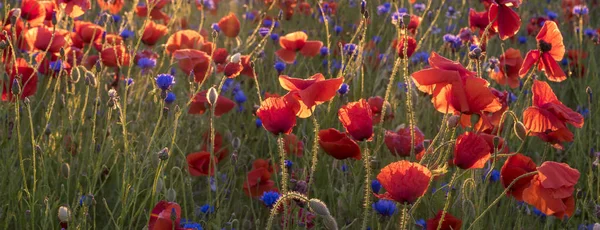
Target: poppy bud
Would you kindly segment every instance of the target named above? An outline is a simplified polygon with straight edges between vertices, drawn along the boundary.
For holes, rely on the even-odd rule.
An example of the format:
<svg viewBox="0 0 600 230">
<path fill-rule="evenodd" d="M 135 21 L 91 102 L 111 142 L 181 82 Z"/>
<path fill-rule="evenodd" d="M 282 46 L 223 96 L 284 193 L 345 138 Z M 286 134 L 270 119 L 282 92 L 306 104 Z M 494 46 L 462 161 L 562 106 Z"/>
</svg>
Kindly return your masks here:
<svg viewBox="0 0 600 230">
<path fill-rule="evenodd" d="M 524 141 L 526 137 L 527 133 L 526 129 L 523 123 L 519 121 L 518 120 L 515 124 L 514 122 L 514 127 L 513 127 L 515 134 L 520 140 Z"/>
<path fill-rule="evenodd" d="M 364 15 L 366 11 L 367 2 L 364 0 L 362 0 L 360 5 L 361 7 L 361 14 Z"/>
<path fill-rule="evenodd" d="M 218 95 L 217 91 L 215 87 L 211 87 L 206 95 L 207 99 L 211 106 L 216 105 L 217 99 L 218 99 Z"/>
<path fill-rule="evenodd" d="M 16 22 L 16 21 L 21 15 L 21 9 L 19 8 L 15 8 L 12 13 L 11 16 L 11 17 L 15 19 L 13 20 L 10 21 Z"/>
<path fill-rule="evenodd" d="M 278 14 L 278 20 L 282 20 L 283 16 L 283 12 L 281 9 Z"/>
<path fill-rule="evenodd" d="M 310 199 L 308 203 L 310 208 L 317 214 L 323 216 L 330 216 L 330 213 L 325 203 L 317 199 L 313 198 L 314 199 Z"/>
<path fill-rule="evenodd" d="M 4 40 L 0 40 L 0 49 L 3 50 L 7 48 L 8 47 L 8 43 Z"/>
<path fill-rule="evenodd" d="M 239 137 L 237 137 L 232 140 L 232 145 L 233 149 L 237 149 L 236 150 L 240 148 L 241 144 L 241 141 Z"/>
<path fill-rule="evenodd" d="M 497 136 L 495 136 L 493 138 L 493 142 L 494 148 L 493 150 L 494 152 L 498 150 L 499 152 L 500 141 L 501 143 L 501 137 Z"/>
<path fill-rule="evenodd" d="M 53 11 L 52 14 L 52 18 L 51 20 L 53 25 L 55 25 L 59 22 L 58 21 L 56 14 L 56 11 Z"/>
<path fill-rule="evenodd" d="M 25 97 L 23 101 L 25 105 L 29 105 L 30 104 L 30 100 L 27 96 L 26 99 Z"/>
<path fill-rule="evenodd" d="M 66 162 L 62 164 L 61 169 L 61 173 L 63 177 L 68 178 L 70 174 L 70 165 Z"/>
<path fill-rule="evenodd" d="M 586 88 L 586 92 L 588 95 L 588 103 L 592 104 L 591 103 L 593 100 L 593 96 L 592 98 L 593 94 L 592 90 L 589 86 Z"/>
<path fill-rule="evenodd" d="M 331 216 L 325 216 L 323 220 L 323 224 L 325 225 L 327 229 L 332 230 L 338 230 L 338 226 L 336 220 Z"/>
<path fill-rule="evenodd" d="M 162 149 L 158 154 L 158 158 L 163 161 L 168 159 L 169 155 L 169 149 L 165 147 L 165 148 Z"/>
<path fill-rule="evenodd" d="M 158 193 L 160 193 L 164 187 L 164 181 L 160 176 L 159 179 L 157 181 L 155 192 Z"/>
<path fill-rule="evenodd" d="M 111 98 L 116 98 L 117 96 L 117 92 L 116 90 L 111 88 L 108 92 L 108 96 Z"/>
<path fill-rule="evenodd" d="M 61 57 L 66 57 L 66 52 L 64 48 L 62 46 L 59 51 Z"/>
<path fill-rule="evenodd" d="M 12 86 L 11 90 L 13 95 L 19 95 L 21 93 L 21 89 L 19 83 L 17 79 L 13 79 Z"/>
<path fill-rule="evenodd" d="M 70 220 L 71 212 L 69 208 L 65 206 L 60 206 L 58 210 L 58 217 L 60 222 L 62 223 L 66 223 Z"/>
<path fill-rule="evenodd" d="M 212 34 L 213 40 L 217 40 L 216 39 L 218 36 L 218 31 L 214 30 L 213 29 L 211 36 Z"/>
<path fill-rule="evenodd" d="M 365 19 L 369 19 L 369 11 L 365 11 L 363 15 Z"/>
<path fill-rule="evenodd" d="M 240 62 L 241 57 L 240 53 L 235 53 L 237 54 L 232 55 L 230 60 L 231 60 L 232 63 L 236 63 L 236 64 Z"/>
<path fill-rule="evenodd" d="M 448 127 L 453 128 L 455 128 L 458 124 L 460 120 L 460 116 L 456 115 L 453 115 L 448 118 L 447 123 Z"/>
<path fill-rule="evenodd" d="M 169 188 L 167 191 L 166 197 L 167 201 L 172 202 L 174 202 L 176 199 L 176 192 L 173 188 Z"/>
<path fill-rule="evenodd" d="M 96 80 L 95 76 L 92 72 L 88 71 L 86 71 L 85 74 L 85 81 L 86 85 L 90 86 L 95 88 L 96 84 Z"/>
</svg>

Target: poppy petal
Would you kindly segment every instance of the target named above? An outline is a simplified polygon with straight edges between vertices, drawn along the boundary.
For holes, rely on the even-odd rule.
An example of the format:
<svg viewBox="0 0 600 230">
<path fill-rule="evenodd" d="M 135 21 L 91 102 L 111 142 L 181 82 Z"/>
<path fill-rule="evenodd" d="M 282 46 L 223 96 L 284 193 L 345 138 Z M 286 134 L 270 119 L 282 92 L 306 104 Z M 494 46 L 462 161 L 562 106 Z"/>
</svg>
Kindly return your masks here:
<svg viewBox="0 0 600 230">
<path fill-rule="evenodd" d="M 303 47 L 300 51 L 300 53 L 304 56 L 309 57 L 313 57 L 319 54 L 320 50 L 323 45 L 324 44 L 320 41 L 306 41 L 305 45 Z"/>
<path fill-rule="evenodd" d="M 294 62 L 296 58 L 296 53 L 287 49 L 283 49 L 283 48 L 275 52 L 276 55 L 283 61 L 288 64 L 294 63 Z"/>
<path fill-rule="evenodd" d="M 540 57 L 540 51 L 538 50 L 532 50 L 527 53 L 525 58 L 523 64 L 520 69 L 519 72 L 520 77 L 524 77 L 529 71 L 533 66 L 535 64 L 539 61 Z"/>
</svg>

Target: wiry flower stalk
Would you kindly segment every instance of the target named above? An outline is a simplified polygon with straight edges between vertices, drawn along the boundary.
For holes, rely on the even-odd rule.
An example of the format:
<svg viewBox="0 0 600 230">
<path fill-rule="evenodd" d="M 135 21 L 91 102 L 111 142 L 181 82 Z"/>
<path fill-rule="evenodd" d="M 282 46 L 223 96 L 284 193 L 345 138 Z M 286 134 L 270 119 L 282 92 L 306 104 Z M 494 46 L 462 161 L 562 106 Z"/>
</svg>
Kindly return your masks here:
<svg viewBox="0 0 600 230">
<path fill-rule="evenodd" d="M 361 227 L 361 229 L 366 229 L 368 220 L 370 219 L 369 212 L 371 204 L 371 189 L 370 185 L 371 171 L 370 154 L 367 142 L 366 143 L 365 141 L 363 150 L 364 152 L 362 157 L 366 173 L 365 174 L 364 189 L 363 216 L 363 221 Z"/>
</svg>

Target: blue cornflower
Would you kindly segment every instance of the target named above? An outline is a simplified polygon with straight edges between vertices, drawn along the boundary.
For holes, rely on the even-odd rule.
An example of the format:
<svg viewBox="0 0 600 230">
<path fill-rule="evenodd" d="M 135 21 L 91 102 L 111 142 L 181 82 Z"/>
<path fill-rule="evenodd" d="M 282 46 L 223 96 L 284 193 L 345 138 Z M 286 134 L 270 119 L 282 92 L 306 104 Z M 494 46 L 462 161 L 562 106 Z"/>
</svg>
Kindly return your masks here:
<svg viewBox="0 0 600 230">
<path fill-rule="evenodd" d="M 235 99 L 236 103 L 241 104 L 247 101 L 247 98 L 243 92 L 244 91 L 238 90 L 237 90 L 234 96 L 234 101 Z"/>
<path fill-rule="evenodd" d="M 279 35 L 276 33 L 271 33 L 270 37 L 272 41 L 276 41 L 275 42 L 279 41 Z"/>
<path fill-rule="evenodd" d="M 327 56 L 329 54 L 329 50 L 326 46 L 322 46 L 324 47 L 321 47 L 320 51 L 320 55 L 323 56 Z"/>
<path fill-rule="evenodd" d="M 334 27 L 334 32 L 338 35 L 342 32 L 343 28 L 341 26 L 337 25 Z"/>
<path fill-rule="evenodd" d="M 62 61 L 58 60 L 56 61 L 54 61 L 50 62 L 50 69 L 54 71 L 54 72 L 58 72 L 64 67 L 62 63 Z"/>
<path fill-rule="evenodd" d="M 584 118 L 588 117 L 588 116 L 590 113 L 589 109 L 584 106 L 577 106 L 577 107 L 576 111 L 581 114 Z"/>
<path fill-rule="evenodd" d="M 482 178 L 483 181 L 485 181 L 485 180 L 488 175 L 488 173 L 490 173 L 489 178 L 489 179 L 491 182 L 495 182 L 499 180 L 500 178 L 500 172 L 497 170 L 492 168 L 491 173 L 490 170 L 485 170 L 485 173 L 483 173 Z"/>
<path fill-rule="evenodd" d="M 343 46 L 343 50 L 346 55 L 348 55 L 352 56 L 355 52 L 357 48 L 357 45 L 356 44 L 348 43 Z"/>
<path fill-rule="evenodd" d="M 136 63 L 139 68 L 144 69 L 150 69 L 155 67 L 156 65 L 156 61 L 157 60 L 144 57 L 145 58 L 142 58 L 138 59 L 137 63 Z"/>
<path fill-rule="evenodd" d="M 403 82 L 399 82 L 397 85 L 400 90 L 406 92 L 408 91 L 407 84 Z"/>
<path fill-rule="evenodd" d="M 274 64 L 274 67 L 277 71 L 279 73 L 283 72 L 285 70 L 286 66 L 286 64 L 284 62 L 278 61 Z"/>
<path fill-rule="evenodd" d="M 214 31 L 219 32 L 221 31 L 219 25 L 217 23 L 213 23 L 211 26 L 211 27 Z"/>
<path fill-rule="evenodd" d="M 569 64 L 567 63 L 569 63 L 567 58 L 563 58 L 560 62 L 562 66 L 563 64 L 565 66 Z"/>
<path fill-rule="evenodd" d="M 293 162 L 289 160 L 285 160 L 284 163 L 285 161 L 285 167 L 290 168 L 293 166 Z"/>
<path fill-rule="evenodd" d="M 272 208 L 273 206 L 277 201 L 280 197 L 280 195 L 278 192 L 274 191 L 267 191 L 269 192 L 264 192 L 260 199 L 268 208 Z"/>
<path fill-rule="evenodd" d="M 135 34 L 133 31 L 127 29 L 123 29 L 125 30 L 121 31 L 120 36 L 124 39 L 126 40 L 127 39 L 136 35 Z"/>
<path fill-rule="evenodd" d="M 226 92 L 231 88 L 229 87 L 232 87 L 235 82 L 235 80 L 231 78 L 226 78 L 222 86 L 221 91 L 222 94 Z"/>
<path fill-rule="evenodd" d="M 200 207 L 200 212 L 204 214 L 210 214 L 214 212 L 215 211 L 215 207 L 213 206 L 211 206 L 207 204 L 204 205 Z"/>
<path fill-rule="evenodd" d="M 244 15 L 246 20 L 248 20 L 253 21 L 255 18 L 255 14 L 252 12 L 246 12 Z"/>
<path fill-rule="evenodd" d="M 436 26 L 432 27 L 431 33 L 435 35 L 436 34 L 442 33 L 441 32 L 441 28 L 440 28 Z"/>
<path fill-rule="evenodd" d="M 414 53 L 412 57 L 411 56 L 411 61 L 416 64 L 421 63 L 428 64 L 429 53 L 424 51 L 419 52 L 415 53 Z"/>
<path fill-rule="evenodd" d="M 385 5 L 380 5 L 378 6 L 377 7 L 377 15 L 381 15 L 389 13 L 390 9 L 390 7 L 386 7 Z"/>
<path fill-rule="evenodd" d="M 159 74 L 155 79 L 157 85 L 160 89 L 164 90 L 168 90 L 175 82 L 174 76 L 169 74 Z"/>
<path fill-rule="evenodd" d="M 589 13 L 589 9 L 588 8 L 586 5 L 576 5 L 578 6 L 574 6 L 572 11 L 573 13 L 574 14 L 580 16 L 587 15 Z"/>
<path fill-rule="evenodd" d="M 381 42 L 381 37 L 379 36 L 373 36 L 372 39 L 375 44 L 377 44 Z"/>
<path fill-rule="evenodd" d="M 376 202 L 372 204 L 373 209 L 379 214 L 382 216 L 387 217 L 392 216 L 397 210 L 396 205 L 394 201 L 383 199 L 381 199 Z"/>
<path fill-rule="evenodd" d="M 579 225 L 577 230 L 592 230 L 596 229 L 594 227 L 599 224 L 581 224 Z"/>
<path fill-rule="evenodd" d="M 181 227 L 187 230 L 203 230 L 203 228 L 201 224 L 194 222 L 193 221 L 182 218 L 180 224 Z"/>
<path fill-rule="evenodd" d="M 423 219 L 419 219 L 417 220 L 416 220 L 415 224 L 418 226 L 422 227 L 422 229 L 426 229 L 426 221 Z"/>
<path fill-rule="evenodd" d="M 176 75 L 176 71 L 175 67 L 172 67 L 170 70 L 170 74 L 174 76 Z"/>
<path fill-rule="evenodd" d="M 447 11 L 446 13 L 446 17 L 450 18 L 455 19 L 460 15 L 460 12 L 454 9 L 454 7 L 450 6 L 449 6 Z"/>
<path fill-rule="evenodd" d="M 588 37 L 593 37 L 597 35 L 598 33 L 597 31 L 591 28 L 588 28 L 584 30 L 584 34 Z"/>
<path fill-rule="evenodd" d="M 537 216 L 544 218 L 546 217 L 546 214 L 545 214 L 538 209 L 534 207 L 533 208 L 533 213 Z"/>
<path fill-rule="evenodd" d="M 418 12 L 422 12 L 426 9 L 426 5 L 423 3 L 417 3 L 413 5 L 414 10 Z"/>
<path fill-rule="evenodd" d="M 273 21 L 268 19 L 264 19 L 262 23 L 264 27 L 271 27 L 273 25 Z"/>
<path fill-rule="evenodd" d="M 126 85 L 129 86 L 133 85 L 134 84 L 134 80 L 131 78 L 127 78 L 124 80 Z"/>
<path fill-rule="evenodd" d="M 521 44 L 525 44 L 527 41 L 527 37 L 525 36 L 519 36 L 518 38 L 518 42 Z"/>
<path fill-rule="evenodd" d="M 554 19 L 558 18 L 558 14 L 555 12 L 551 11 L 547 9 L 545 10 L 546 12 L 546 14 L 550 20 L 556 20 Z"/>
<path fill-rule="evenodd" d="M 397 25 L 398 23 L 403 24 L 403 17 L 408 14 L 404 13 L 406 12 L 401 12 L 397 11 L 399 12 L 395 12 L 391 15 L 392 23 L 392 24 Z"/>
<path fill-rule="evenodd" d="M 112 17 L 112 18 L 115 23 L 119 23 L 120 22 L 122 18 L 121 16 L 117 14 L 114 14 L 110 16 Z"/>
<path fill-rule="evenodd" d="M 168 92 L 167 95 L 164 100 L 165 100 L 165 103 L 169 104 L 173 103 L 176 99 L 176 95 L 172 92 Z"/>
<path fill-rule="evenodd" d="M 348 171 L 348 167 L 345 163 L 343 164 L 342 164 L 341 168 L 342 172 L 347 172 Z"/>
<path fill-rule="evenodd" d="M 271 28 L 264 27 L 260 27 L 262 28 L 259 28 L 258 32 L 260 36 L 264 37 L 265 36 L 269 33 L 270 29 Z"/>
<path fill-rule="evenodd" d="M 342 95 L 344 95 L 348 92 L 348 88 L 349 88 L 348 84 L 344 83 L 343 82 L 338 90 L 338 93 Z"/>
<path fill-rule="evenodd" d="M 443 36 L 443 38 L 444 42 L 448 43 L 453 50 L 459 49 L 461 45 L 462 47 L 462 42 L 459 37 L 456 36 L 451 34 L 447 34 Z"/>
<path fill-rule="evenodd" d="M 371 184 L 371 188 L 374 193 L 379 193 L 380 190 L 382 185 L 381 184 L 377 179 L 373 180 L 372 180 Z"/>
<path fill-rule="evenodd" d="M 257 118 L 255 121 L 256 128 L 257 127 L 262 127 L 262 123 L 261 119 Z"/>
</svg>

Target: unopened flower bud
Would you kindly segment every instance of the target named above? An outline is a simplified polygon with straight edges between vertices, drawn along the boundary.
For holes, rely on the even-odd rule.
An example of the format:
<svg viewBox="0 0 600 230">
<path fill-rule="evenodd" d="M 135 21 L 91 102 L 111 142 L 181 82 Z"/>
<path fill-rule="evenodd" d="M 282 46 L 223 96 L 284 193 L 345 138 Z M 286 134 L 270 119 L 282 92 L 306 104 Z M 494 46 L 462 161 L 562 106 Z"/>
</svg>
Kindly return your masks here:
<svg viewBox="0 0 600 230">
<path fill-rule="evenodd" d="M 160 193 L 164 187 L 164 180 L 161 178 L 163 177 L 159 177 L 157 181 L 156 187 L 156 191 L 154 192 L 159 193 Z"/>
<path fill-rule="evenodd" d="M 96 85 L 96 80 L 95 76 L 92 72 L 88 71 L 86 71 L 85 74 L 85 81 L 86 85 L 88 85 L 92 87 L 95 87 Z"/>
<path fill-rule="evenodd" d="M 317 214 L 323 216 L 330 216 L 330 213 L 326 204 L 321 201 L 317 199 L 313 198 L 314 199 L 310 199 L 308 203 L 310 208 Z"/>
<path fill-rule="evenodd" d="M 169 157 L 169 149 L 165 147 L 165 148 L 162 149 L 158 154 L 158 158 L 163 161 L 168 159 Z"/>
<path fill-rule="evenodd" d="M 176 199 L 176 192 L 173 188 L 169 188 L 167 191 L 166 197 L 167 201 L 172 202 L 174 202 Z"/>
<path fill-rule="evenodd" d="M 13 95 L 19 95 L 21 92 L 21 90 L 19 82 L 17 79 L 13 79 L 12 86 L 11 85 L 11 90 Z"/>
<path fill-rule="evenodd" d="M 58 210 L 58 217 L 61 223 L 66 223 L 70 220 L 71 214 L 71 212 L 69 208 L 65 206 L 60 206 Z"/>
<path fill-rule="evenodd" d="M 69 178 L 70 172 L 70 165 L 68 163 L 64 162 L 61 166 L 61 173 L 64 178 Z"/>
<path fill-rule="evenodd" d="M 515 134 L 520 140 L 524 141 L 526 137 L 527 133 L 526 129 L 523 123 L 519 121 L 518 121 L 514 123 L 514 127 L 513 127 Z"/>
<path fill-rule="evenodd" d="M 336 221 L 334 217 L 332 216 L 325 216 L 323 220 L 323 223 L 325 227 L 329 230 L 338 230 L 338 226 Z"/>
<path fill-rule="evenodd" d="M 460 116 L 458 115 L 453 115 L 449 117 L 447 121 L 447 124 L 449 128 L 455 128 L 458 124 L 460 120 Z"/>
<path fill-rule="evenodd" d="M 206 95 L 208 101 L 211 106 L 212 106 L 216 105 L 218 97 L 218 95 L 217 91 L 215 87 L 211 87 Z"/>
<path fill-rule="evenodd" d="M 235 53 L 237 54 L 232 55 L 230 60 L 231 60 L 232 63 L 236 63 L 236 64 L 240 62 L 241 58 L 241 57 L 240 53 Z"/>
</svg>

